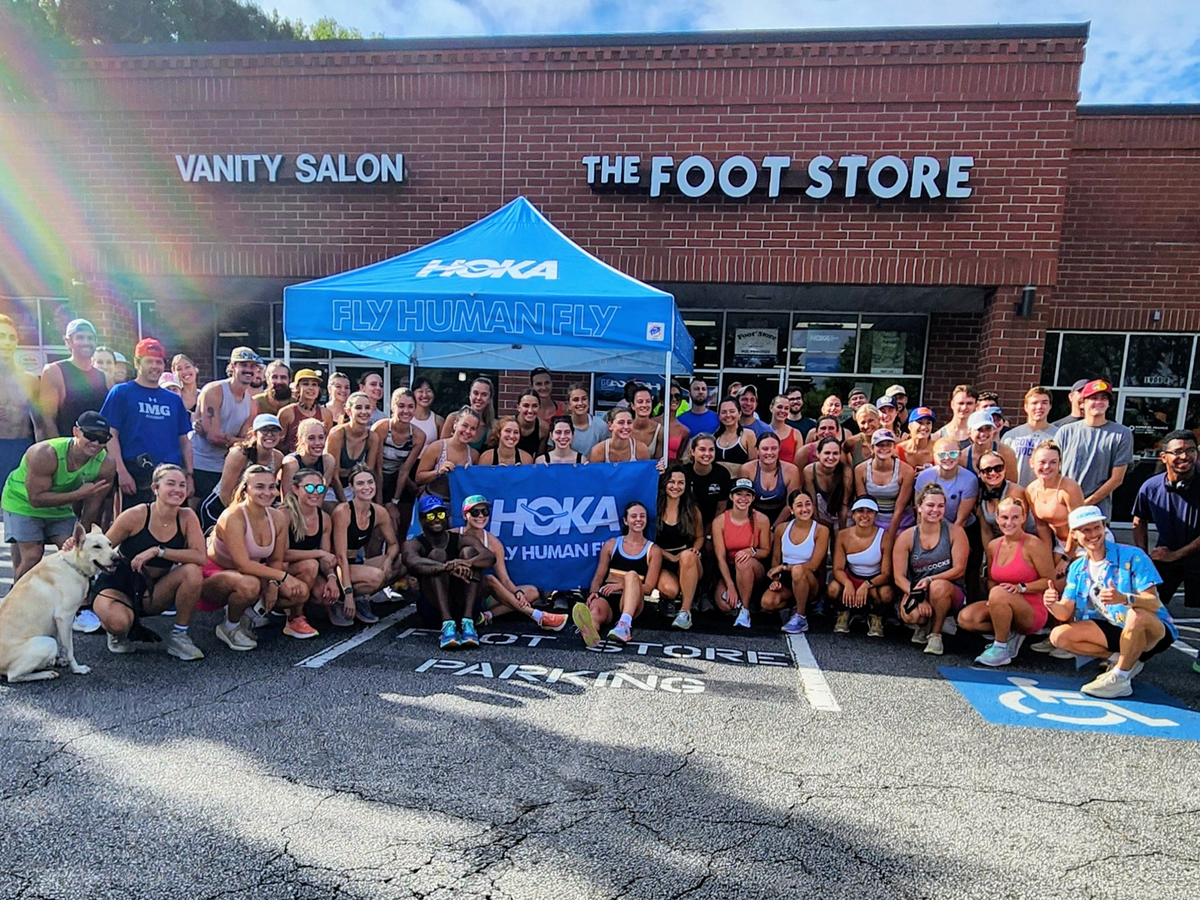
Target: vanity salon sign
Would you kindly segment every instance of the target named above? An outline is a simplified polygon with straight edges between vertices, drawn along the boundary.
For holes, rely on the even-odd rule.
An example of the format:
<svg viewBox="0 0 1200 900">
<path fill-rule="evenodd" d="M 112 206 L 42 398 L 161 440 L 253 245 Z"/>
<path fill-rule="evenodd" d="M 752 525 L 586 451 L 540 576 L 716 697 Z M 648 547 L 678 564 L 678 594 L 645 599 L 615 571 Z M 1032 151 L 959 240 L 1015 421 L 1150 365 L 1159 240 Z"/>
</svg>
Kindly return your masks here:
<svg viewBox="0 0 1200 900">
<path fill-rule="evenodd" d="M 970 175 L 974 162 L 973 156 L 883 155 L 874 158 L 857 152 L 836 156 L 823 154 L 804 159 L 782 154 L 751 155 L 739 154 L 719 159 L 695 154 L 678 158 L 668 155 L 589 155 L 581 158 L 587 181 L 594 191 L 644 193 L 654 198 L 664 196 L 745 198 L 753 192 L 773 199 L 783 193 L 799 193 L 813 199 L 839 198 L 914 199 L 958 199 L 971 197 Z"/>
<path fill-rule="evenodd" d="M 282 154 L 260 153 L 196 154 L 176 154 L 174 158 L 181 178 L 185 182 L 268 184 L 295 182 L 303 184 L 336 183 L 399 183 L 405 180 L 403 153 L 316 154 L 305 152 L 289 158 Z"/>
</svg>

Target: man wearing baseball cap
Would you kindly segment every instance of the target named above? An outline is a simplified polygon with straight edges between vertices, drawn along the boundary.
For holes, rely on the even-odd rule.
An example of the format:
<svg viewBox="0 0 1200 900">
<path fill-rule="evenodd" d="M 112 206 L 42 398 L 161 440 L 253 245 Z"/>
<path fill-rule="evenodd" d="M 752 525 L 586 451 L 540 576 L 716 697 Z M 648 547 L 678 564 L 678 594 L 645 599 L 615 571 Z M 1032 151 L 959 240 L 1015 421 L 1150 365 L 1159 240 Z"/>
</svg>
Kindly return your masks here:
<svg viewBox="0 0 1200 900">
<path fill-rule="evenodd" d="M 429 618 L 435 611 L 441 618 L 440 649 L 476 648 L 479 643 L 475 628 L 475 606 L 480 597 L 482 583 L 481 572 L 495 565 L 496 555 L 471 534 L 460 534 L 451 530 L 447 500 L 431 492 L 418 500 L 418 516 L 422 534 L 403 543 L 402 559 L 407 571 L 419 578 L 423 618 Z"/>
<path fill-rule="evenodd" d="M 248 434 L 253 420 L 259 411 L 252 395 L 251 387 L 256 371 L 263 361 L 252 348 L 243 346 L 233 349 L 227 370 L 228 378 L 208 383 L 201 391 L 197 402 L 196 429 L 192 437 L 192 446 L 195 454 L 196 478 L 195 496 L 202 498 L 209 496 L 220 481 L 226 455 L 230 447 Z"/>
<path fill-rule="evenodd" d="M 1081 688 L 1083 693 L 1107 699 L 1132 695 L 1131 679 L 1143 668 L 1146 660 L 1168 649 L 1179 635 L 1156 590 L 1162 579 L 1144 550 L 1108 541 L 1105 512 L 1095 505 L 1084 505 L 1071 511 L 1067 524 L 1085 553 L 1070 565 L 1061 599 L 1052 583 L 1042 598 L 1051 615 L 1067 624 L 1056 626 L 1049 637 L 1055 647 L 1080 656 L 1116 660 L 1111 668 Z"/>
<path fill-rule="evenodd" d="M 97 344 L 95 327 L 87 319 L 77 318 L 68 322 L 63 340 L 70 351 L 69 359 L 47 364 L 42 371 L 40 382 L 40 404 L 43 421 L 43 432 L 46 438 L 69 436 L 80 414 L 88 410 L 100 410 L 109 391 L 104 373 L 94 366 L 93 358 Z"/>
<path fill-rule="evenodd" d="M 1057 427 L 1061 427 L 1067 424 L 1080 421 L 1083 417 L 1080 393 L 1092 380 L 1084 378 L 1074 382 L 1068 394 L 1068 399 L 1071 406 L 1071 413 L 1053 423 Z"/>
<path fill-rule="evenodd" d="M 906 388 L 902 385 L 897 383 L 890 386 L 883 392 L 894 401 L 897 411 L 897 415 L 895 423 L 895 428 L 901 430 L 905 429 L 908 421 L 907 398 Z"/>
<path fill-rule="evenodd" d="M 772 430 L 769 424 L 765 422 L 757 415 L 758 399 L 757 390 L 754 384 L 743 386 L 738 395 L 738 401 L 741 414 L 740 423 L 742 427 L 750 429 L 757 437 Z"/>
<path fill-rule="evenodd" d="M 1063 475 L 1077 482 L 1083 491 L 1085 505 L 1097 505 L 1107 517 L 1111 514 L 1112 494 L 1122 483 L 1133 457 L 1134 447 L 1132 429 L 1106 419 L 1106 414 L 1113 400 L 1112 385 L 1105 380 L 1097 379 L 1087 383 L 1078 393 L 1084 419 L 1060 427 L 1056 439 L 1061 449 L 1061 470 Z"/>
<path fill-rule="evenodd" d="M 191 421 L 180 396 L 158 386 L 166 365 L 167 353 L 162 344 L 154 338 L 144 338 L 135 347 L 136 380 L 115 385 L 109 393 L 100 412 L 111 426 L 112 437 L 108 451 L 115 460 L 119 486 L 126 499 L 125 506 L 152 502 L 151 481 L 154 468 L 161 463 L 171 463 L 183 467 L 191 493 L 193 468 L 192 449 L 190 441 Z"/>
<path fill-rule="evenodd" d="M 334 425 L 333 415 L 328 407 L 318 404 L 322 385 L 321 373 L 308 367 L 295 371 L 292 382 L 292 390 L 295 401 L 283 407 L 278 414 L 280 423 L 284 430 L 284 435 L 280 445 L 280 450 L 286 454 L 295 452 L 299 425 L 306 419 L 317 419 L 321 421 L 327 434 Z"/>
<path fill-rule="evenodd" d="M 1001 443 L 1013 450 L 1017 463 L 1017 481 L 1022 487 L 1026 487 L 1037 477 L 1031 466 L 1031 457 L 1036 447 L 1045 441 L 1054 439 L 1059 429 L 1047 420 L 1052 401 L 1051 395 L 1047 387 L 1035 386 L 1026 392 L 1023 406 L 1026 417 L 1026 423 L 1011 429 L 1001 437 Z"/>
</svg>

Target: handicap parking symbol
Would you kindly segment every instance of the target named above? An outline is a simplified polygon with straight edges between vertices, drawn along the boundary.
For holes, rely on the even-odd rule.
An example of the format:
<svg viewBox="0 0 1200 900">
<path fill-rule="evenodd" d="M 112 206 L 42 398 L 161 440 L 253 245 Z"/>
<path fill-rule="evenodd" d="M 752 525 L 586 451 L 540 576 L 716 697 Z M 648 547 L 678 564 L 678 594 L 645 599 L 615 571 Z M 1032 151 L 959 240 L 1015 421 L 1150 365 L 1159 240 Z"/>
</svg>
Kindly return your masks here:
<svg viewBox="0 0 1200 900">
<path fill-rule="evenodd" d="M 1008 672 L 985 671 L 969 668 L 939 667 L 939 671 L 988 722 L 994 724 L 1200 741 L 1200 715 L 1155 687 L 1138 682 L 1133 696 L 1116 700 L 1094 698 L 1079 692 L 1082 679 Z"/>
</svg>

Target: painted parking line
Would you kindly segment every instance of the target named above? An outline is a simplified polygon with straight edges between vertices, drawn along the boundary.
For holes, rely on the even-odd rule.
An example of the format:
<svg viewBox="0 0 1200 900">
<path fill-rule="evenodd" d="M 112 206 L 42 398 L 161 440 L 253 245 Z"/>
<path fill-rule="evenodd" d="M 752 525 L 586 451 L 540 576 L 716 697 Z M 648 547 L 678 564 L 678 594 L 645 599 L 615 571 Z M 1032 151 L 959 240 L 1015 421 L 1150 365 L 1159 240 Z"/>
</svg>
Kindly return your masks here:
<svg viewBox="0 0 1200 900">
<path fill-rule="evenodd" d="M 1177 650 L 1193 658 L 1200 658 L 1200 650 L 1181 640 L 1176 640 L 1172 645 L 1173 649 Z"/>
<path fill-rule="evenodd" d="M 411 604 L 384 617 L 377 623 L 356 634 L 296 663 L 294 667 L 320 668 L 392 627 L 415 611 L 415 605 Z"/>
<path fill-rule="evenodd" d="M 829 712 L 840 712 L 841 708 L 833 694 L 818 664 L 804 635 L 790 635 L 786 636 L 787 646 L 796 666 L 802 691 L 811 706 L 818 711 Z"/>
</svg>

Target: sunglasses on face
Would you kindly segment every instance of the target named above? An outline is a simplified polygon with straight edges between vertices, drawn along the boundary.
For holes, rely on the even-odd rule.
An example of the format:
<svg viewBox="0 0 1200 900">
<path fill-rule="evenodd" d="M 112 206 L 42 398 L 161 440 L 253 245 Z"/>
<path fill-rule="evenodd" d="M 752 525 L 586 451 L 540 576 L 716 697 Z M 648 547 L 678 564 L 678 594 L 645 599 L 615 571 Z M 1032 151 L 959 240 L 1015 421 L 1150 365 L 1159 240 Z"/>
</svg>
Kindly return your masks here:
<svg viewBox="0 0 1200 900">
<path fill-rule="evenodd" d="M 955 460 L 959 457 L 959 453 L 958 449 L 953 451 L 941 452 L 937 453 L 937 458 L 940 460 Z"/>
<path fill-rule="evenodd" d="M 447 514 L 445 510 L 434 510 L 423 514 L 423 518 L 430 520 L 444 520 L 447 518 Z"/>
<path fill-rule="evenodd" d="M 477 518 L 480 517 L 486 517 L 490 515 L 490 508 L 486 507 L 477 507 L 467 511 L 468 516 Z"/>
<path fill-rule="evenodd" d="M 981 467 L 979 471 L 983 475 L 988 475 L 1000 473 L 1004 471 L 1006 467 L 1002 464 L 996 465 L 985 467 Z"/>
<path fill-rule="evenodd" d="M 315 494 L 322 495 L 326 493 L 328 487 L 324 484 L 314 484 L 311 483 L 303 485 L 303 491 L 308 494 Z"/>
<path fill-rule="evenodd" d="M 102 445 L 106 444 L 111 439 L 111 434 L 105 433 L 83 432 L 83 436 L 85 440 Z"/>
</svg>

